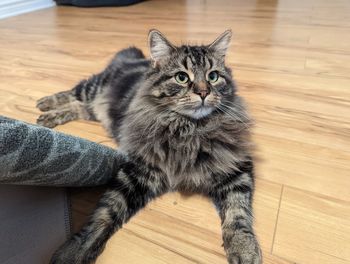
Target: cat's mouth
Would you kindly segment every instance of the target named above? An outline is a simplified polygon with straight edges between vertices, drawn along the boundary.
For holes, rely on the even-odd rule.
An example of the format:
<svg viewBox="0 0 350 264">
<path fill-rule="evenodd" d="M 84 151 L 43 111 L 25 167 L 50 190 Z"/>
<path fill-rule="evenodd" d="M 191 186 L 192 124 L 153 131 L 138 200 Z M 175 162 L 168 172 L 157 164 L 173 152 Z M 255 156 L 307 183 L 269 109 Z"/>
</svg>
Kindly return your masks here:
<svg viewBox="0 0 350 264">
<path fill-rule="evenodd" d="M 190 109 L 185 109 L 179 113 L 190 117 L 196 119 L 200 119 L 206 117 L 212 113 L 214 109 L 214 107 L 213 106 L 209 106 L 205 104 L 201 104 L 201 105 L 193 107 Z"/>
</svg>

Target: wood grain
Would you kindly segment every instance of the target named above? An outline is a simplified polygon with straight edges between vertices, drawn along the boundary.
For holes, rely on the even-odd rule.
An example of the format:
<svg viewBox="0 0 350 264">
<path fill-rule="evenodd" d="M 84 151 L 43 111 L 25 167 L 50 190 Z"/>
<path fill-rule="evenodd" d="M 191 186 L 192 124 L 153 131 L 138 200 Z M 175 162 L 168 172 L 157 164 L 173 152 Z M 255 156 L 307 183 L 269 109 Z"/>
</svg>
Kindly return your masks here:
<svg viewBox="0 0 350 264">
<path fill-rule="evenodd" d="M 184 258 L 181 263 L 227 263 L 222 246 L 220 220 L 214 207 L 210 201 L 198 195 L 190 196 L 173 193 L 156 200 L 129 222 L 124 228 L 135 235 L 141 237 L 149 243 L 155 244 L 157 248 L 167 249 L 171 254 L 175 252 Z M 257 189 L 260 190 L 256 195 L 254 203 L 256 218 L 256 229 L 259 235 L 261 245 L 267 255 L 267 259 L 272 257 L 268 254 L 271 250 L 273 236 L 277 215 L 281 191 L 280 185 L 263 181 L 257 181 Z M 107 255 L 113 255 L 117 244 L 121 247 L 125 247 L 121 238 L 116 235 L 109 242 L 104 254 Z M 131 261 L 129 256 L 124 261 L 123 256 L 119 259 L 117 263 L 139 263 L 136 261 Z M 149 256 L 149 263 L 156 261 L 160 256 Z M 174 263 L 169 255 L 164 263 Z M 102 258 L 99 263 L 108 263 L 108 258 L 106 261 Z M 131 253 L 128 254 L 139 254 L 139 252 Z"/>
<path fill-rule="evenodd" d="M 341 201 L 291 188 L 285 186 L 283 193 L 279 215 L 273 252 L 275 254 L 299 263 L 325 263 L 344 264 L 350 262 L 350 203 Z"/>
<path fill-rule="evenodd" d="M 35 108 L 35 101 L 43 96 L 69 89 L 81 79 L 100 71 L 116 51 L 130 45 L 140 46 L 148 55 L 146 39 L 149 28 L 158 28 L 176 43 L 208 43 L 228 27 L 233 29 L 234 37 L 227 59 L 228 64 L 233 67 L 240 94 L 244 97 L 255 120 L 254 139 L 257 146 L 257 184 L 254 205 L 256 220 L 255 227 L 263 250 L 265 263 L 277 264 L 296 263 L 350 263 L 349 250 L 350 154 L 350 2 L 346 0 L 280 0 L 258 1 L 229 0 L 207 1 L 200 0 L 180 1 L 149 0 L 136 5 L 120 8 L 90 8 L 56 7 L 6 19 L 0 21 L 0 114 L 34 123 L 39 113 Z M 110 240 L 98 263 L 144 263 L 226 263 L 223 251 L 218 217 L 211 203 L 199 196 L 188 197 L 174 193 L 153 202 Z M 72 190 L 74 229 L 78 230 L 85 221 L 104 188 Z M 56 128 L 59 131 L 82 137 L 110 146 L 116 146 L 97 122 L 76 121 Z"/>
</svg>

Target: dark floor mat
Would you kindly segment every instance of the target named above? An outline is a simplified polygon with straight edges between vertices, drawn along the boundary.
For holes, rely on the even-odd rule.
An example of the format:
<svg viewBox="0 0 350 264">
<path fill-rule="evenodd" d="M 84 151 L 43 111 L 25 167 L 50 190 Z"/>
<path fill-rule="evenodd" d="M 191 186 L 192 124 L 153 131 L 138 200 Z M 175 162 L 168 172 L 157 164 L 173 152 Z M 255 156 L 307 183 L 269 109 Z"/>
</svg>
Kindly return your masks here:
<svg viewBox="0 0 350 264">
<path fill-rule="evenodd" d="M 65 190 L 60 188 L 36 187 L 0 185 L 0 263 L 5 264 L 47 264 L 54 251 L 68 238 L 70 231 L 70 222 L 68 204 Z"/>
</svg>

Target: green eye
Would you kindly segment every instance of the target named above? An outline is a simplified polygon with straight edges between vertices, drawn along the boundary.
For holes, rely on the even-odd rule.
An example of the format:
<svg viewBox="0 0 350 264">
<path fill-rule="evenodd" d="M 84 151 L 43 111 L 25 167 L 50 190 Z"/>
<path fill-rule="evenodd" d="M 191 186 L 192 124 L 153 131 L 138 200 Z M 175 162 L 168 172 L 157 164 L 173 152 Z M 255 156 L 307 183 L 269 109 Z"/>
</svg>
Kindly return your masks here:
<svg viewBox="0 0 350 264">
<path fill-rule="evenodd" d="M 219 75 L 217 71 L 213 71 L 209 73 L 208 76 L 208 80 L 210 83 L 214 83 L 219 79 Z"/>
<path fill-rule="evenodd" d="M 180 84 L 185 84 L 189 81 L 189 77 L 187 73 L 183 72 L 178 72 L 175 76 L 175 80 Z"/>
</svg>

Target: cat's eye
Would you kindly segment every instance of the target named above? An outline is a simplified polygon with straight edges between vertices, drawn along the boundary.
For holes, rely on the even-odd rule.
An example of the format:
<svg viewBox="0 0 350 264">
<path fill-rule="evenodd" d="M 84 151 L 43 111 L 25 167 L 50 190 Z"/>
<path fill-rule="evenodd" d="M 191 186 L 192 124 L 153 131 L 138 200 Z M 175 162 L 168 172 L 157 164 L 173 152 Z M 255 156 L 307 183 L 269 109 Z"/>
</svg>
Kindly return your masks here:
<svg viewBox="0 0 350 264">
<path fill-rule="evenodd" d="M 208 76 L 208 80 L 210 83 L 214 83 L 219 79 L 219 75 L 217 71 L 213 71 L 209 73 Z"/>
<path fill-rule="evenodd" d="M 175 80 L 180 84 L 185 84 L 189 81 L 189 77 L 187 73 L 183 72 L 178 72 L 175 76 Z"/>
</svg>

